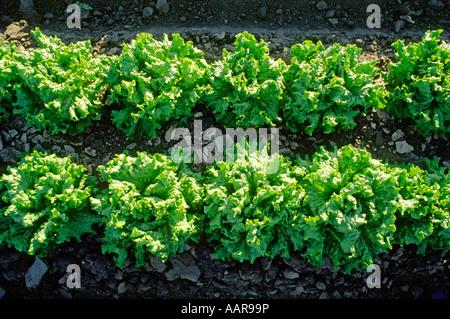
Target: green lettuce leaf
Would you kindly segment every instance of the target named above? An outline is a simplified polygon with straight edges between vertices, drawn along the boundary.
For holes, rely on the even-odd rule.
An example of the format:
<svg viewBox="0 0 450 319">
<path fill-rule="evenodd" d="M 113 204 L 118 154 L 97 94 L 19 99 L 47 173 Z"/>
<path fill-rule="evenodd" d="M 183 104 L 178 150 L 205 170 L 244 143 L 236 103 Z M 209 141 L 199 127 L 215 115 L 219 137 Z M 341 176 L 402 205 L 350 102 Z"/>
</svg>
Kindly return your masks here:
<svg viewBox="0 0 450 319">
<path fill-rule="evenodd" d="M 293 132 L 303 131 L 310 135 L 317 131 L 321 131 L 328 134 L 339 128 L 350 129 L 356 126 L 355 117 L 364 115 L 369 107 L 383 108 L 385 92 L 382 86 L 373 83 L 379 69 L 375 65 L 375 61 L 367 62 L 360 62 L 361 49 L 352 44 L 344 47 L 337 43 L 325 49 L 320 40 L 316 45 L 309 40 L 300 44 L 294 45 L 291 49 L 292 59 L 288 71 L 285 76 L 287 90 L 284 98 L 286 106 L 283 112 L 287 127 Z"/>
<path fill-rule="evenodd" d="M 405 44 L 403 40 L 399 40 L 392 45 L 396 52 L 395 55 L 396 61 L 390 63 L 388 72 L 383 73 L 383 77 L 386 82 L 386 86 L 388 93 L 388 102 L 385 109 L 400 119 L 411 119 L 418 131 L 426 137 L 436 133 L 442 136 L 449 136 L 450 126 L 450 45 L 439 38 L 443 30 L 426 31 L 421 42 Z"/>
<path fill-rule="evenodd" d="M 341 267 L 343 271 L 347 273 L 354 269 L 358 270 L 373 263 L 375 257 L 391 248 L 394 238 L 396 215 L 396 206 L 395 201 L 398 197 L 398 193 L 395 176 L 391 174 L 390 170 L 387 165 L 371 158 L 371 154 L 364 150 L 354 148 L 350 145 L 329 152 L 322 147 L 310 160 L 298 158 L 295 163 L 308 173 L 298 180 L 305 190 L 305 196 L 303 204 L 308 215 L 318 218 L 317 226 L 321 235 L 323 246 L 322 256 L 310 258 L 307 251 L 303 256 L 310 259 L 313 264 L 323 264 L 323 254 L 328 256 L 335 267 Z"/>
<path fill-rule="evenodd" d="M 31 32 L 40 46 L 33 51 L 17 51 L 14 58 L 15 62 L 11 68 L 21 80 L 13 86 L 17 98 L 14 104 L 14 114 L 22 115 L 30 125 L 34 126 L 39 130 L 47 130 L 49 134 L 65 133 L 70 134 L 81 133 L 86 127 L 91 125 L 93 120 L 97 120 L 101 117 L 102 101 L 102 95 L 105 90 L 103 80 L 110 61 L 106 55 L 93 57 L 93 51 L 90 41 L 83 41 L 66 45 L 56 37 L 49 37 L 44 34 L 37 28 Z"/>
<path fill-rule="evenodd" d="M 247 32 L 236 35 L 235 48 L 231 53 L 224 49 L 223 54 L 223 59 L 214 63 L 208 73 L 209 85 L 204 98 L 208 108 L 212 109 L 217 120 L 226 127 L 240 127 L 245 128 L 267 126 L 273 126 L 281 122 L 280 113 L 282 106 L 282 95 L 284 91 L 283 73 L 288 69 L 283 60 L 273 60 L 269 55 L 269 46 L 262 39 L 258 42 L 255 37 Z"/>
<path fill-rule="evenodd" d="M 316 238 L 315 229 L 315 220 L 306 218 L 302 215 L 301 202 L 305 195 L 303 190 L 291 175 L 291 162 L 286 158 L 278 154 L 268 155 L 266 147 L 260 150 L 251 149 L 244 138 L 233 150 L 239 155 L 233 162 L 217 162 L 205 172 L 205 213 L 207 220 L 205 231 L 209 241 L 216 242 L 215 249 L 215 257 L 227 260 L 231 259 L 254 262 L 258 257 L 267 257 L 272 258 L 278 254 L 287 259 L 294 248 L 303 249 L 310 238 Z M 278 167 L 275 174 L 273 169 L 274 165 Z"/>
<path fill-rule="evenodd" d="M 128 258 L 130 252 L 134 253 L 136 267 L 142 266 L 150 253 L 159 257 L 164 261 L 178 253 L 183 251 L 186 243 L 191 242 L 198 242 L 202 217 L 201 210 L 203 190 L 196 180 L 187 173 L 187 169 L 173 163 L 170 158 L 160 154 L 152 155 L 143 152 L 134 157 L 124 154 L 118 155 L 105 165 L 97 167 L 104 180 L 108 182 L 108 187 L 99 195 L 90 199 L 94 208 L 101 215 L 106 226 L 103 239 L 102 252 L 114 254 L 114 259 L 118 267 L 123 267 Z"/>
<path fill-rule="evenodd" d="M 162 41 L 155 40 L 151 34 L 141 33 L 131 43 L 123 45 L 123 52 L 115 61 L 111 67 L 107 81 L 111 87 L 109 98 L 112 102 L 122 102 L 121 109 L 112 111 L 112 122 L 129 137 L 155 137 L 162 127 L 176 120 L 185 123 L 187 118 L 191 115 L 191 110 L 200 98 L 205 86 L 205 75 L 208 65 L 203 56 L 203 52 L 193 46 L 191 41 L 186 42 L 177 34 L 172 35 L 171 41 L 165 33 Z"/>
<path fill-rule="evenodd" d="M 0 224 L 0 237 L 1 241 L 21 252 L 44 257 L 59 244 L 75 239 L 80 241 L 83 234 L 95 232 L 93 228 L 100 220 L 97 214 L 91 211 L 89 197 L 96 193 L 95 178 L 86 176 L 86 168 L 72 163 L 70 157 L 62 158 L 35 151 L 29 155 L 25 154 L 21 161 L 14 167 L 8 167 L 8 173 L 3 175 L 0 180 L 1 205 Z"/>
</svg>

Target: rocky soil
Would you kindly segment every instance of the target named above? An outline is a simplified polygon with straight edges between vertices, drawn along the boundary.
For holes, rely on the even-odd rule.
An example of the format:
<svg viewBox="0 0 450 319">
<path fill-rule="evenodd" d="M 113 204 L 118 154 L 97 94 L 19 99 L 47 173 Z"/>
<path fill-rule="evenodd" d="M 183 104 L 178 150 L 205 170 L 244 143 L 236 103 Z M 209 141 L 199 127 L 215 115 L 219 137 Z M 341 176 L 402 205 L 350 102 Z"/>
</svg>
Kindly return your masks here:
<svg viewBox="0 0 450 319">
<path fill-rule="evenodd" d="M 45 258 L 41 259 L 0 246 L 0 298 L 106 298 L 281 298 L 330 299 L 431 298 L 440 292 L 449 296 L 449 253 L 438 251 L 427 251 L 425 256 L 416 255 L 414 247 L 394 247 L 390 253 L 378 256 L 382 279 L 381 288 L 367 288 L 368 272 L 362 271 L 348 275 L 332 268 L 329 262 L 320 267 L 314 267 L 297 255 L 289 259 L 277 257 L 273 260 L 259 259 L 254 264 L 222 261 L 212 258 L 213 248 L 204 242 L 197 246 L 186 247 L 186 252 L 164 263 L 152 258 L 142 268 L 134 268 L 132 262 L 121 270 L 115 266 L 112 257 L 101 253 L 101 236 L 88 235 L 81 243 L 73 242 L 62 245 Z M 84 11 L 81 30 L 68 29 L 66 25 L 67 14 L 62 14 L 70 1 L 35 1 L 34 10 L 19 11 L 19 1 L 0 0 L 0 41 L 7 43 L 13 40 L 19 48 L 30 49 L 37 45 L 28 32 L 38 25 L 46 34 L 56 34 L 66 42 L 91 39 L 97 54 L 121 54 L 121 43 L 130 41 L 138 32 L 150 32 L 160 39 L 163 33 L 177 32 L 203 50 L 209 62 L 220 59 L 223 48 L 232 50 L 235 34 L 246 29 L 268 42 L 273 57 L 290 61 L 289 47 L 307 39 L 326 43 L 355 43 L 363 49 L 362 59 L 376 60 L 382 71 L 395 56 L 390 45 L 399 38 L 418 42 L 427 28 L 446 28 L 449 23 L 450 1 L 379 1 L 383 14 L 382 29 L 367 29 L 365 8 L 371 1 L 360 1 L 356 7 L 352 1 L 297 1 L 294 6 L 288 1 L 211 1 L 201 0 L 193 2 L 177 1 L 86 1 L 93 9 Z M 0 126 L 0 173 L 5 172 L 8 165 L 14 164 L 20 154 L 34 149 L 71 157 L 74 162 L 85 165 L 93 175 L 96 168 L 124 151 L 168 152 L 176 142 L 166 138 L 169 127 L 154 139 L 134 140 L 127 138 L 111 124 L 108 114 L 113 105 L 107 105 L 101 120 L 78 135 L 49 135 L 30 126 L 19 116 L 9 124 Z M 368 149 L 376 158 L 393 162 L 410 162 L 420 165 L 423 158 L 440 157 L 440 165 L 450 168 L 450 140 L 436 136 L 425 138 L 414 129 L 409 121 L 399 121 L 383 111 L 370 111 L 366 116 L 358 119 L 358 127 L 353 130 L 311 136 L 291 133 L 282 126 L 280 153 L 292 157 L 303 154 L 312 154 L 318 146 L 342 146 L 350 143 Z M 213 126 L 222 129 L 209 111 L 199 104 L 188 123 L 192 132 L 194 120 L 201 121 L 203 130 Z M 78 264 L 81 269 L 81 288 L 67 288 L 68 264 Z M 441 36 L 448 40 L 448 31 Z"/>
</svg>

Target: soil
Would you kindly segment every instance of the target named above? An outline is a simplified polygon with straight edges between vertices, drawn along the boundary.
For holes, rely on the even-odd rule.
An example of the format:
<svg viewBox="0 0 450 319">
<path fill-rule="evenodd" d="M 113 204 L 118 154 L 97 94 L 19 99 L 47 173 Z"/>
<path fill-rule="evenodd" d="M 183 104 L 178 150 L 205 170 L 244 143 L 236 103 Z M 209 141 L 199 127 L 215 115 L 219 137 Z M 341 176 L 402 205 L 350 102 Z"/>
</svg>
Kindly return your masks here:
<svg viewBox="0 0 450 319">
<path fill-rule="evenodd" d="M 369 275 L 365 270 L 347 275 L 332 267 L 328 260 L 324 266 L 314 267 L 296 254 L 290 258 L 260 259 L 253 264 L 215 260 L 213 246 L 203 241 L 198 245 L 186 247 L 186 252 L 163 264 L 151 258 L 145 266 L 136 269 L 131 261 L 123 270 L 116 267 L 111 256 L 101 253 L 101 236 L 87 235 L 82 241 L 63 244 L 42 260 L 46 269 L 36 288 L 27 287 L 25 278 L 36 259 L 0 245 L 0 299 L 131 298 L 194 298 L 217 299 L 224 298 L 377 299 L 432 298 L 439 293 L 449 296 L 449 252 L 427 251 L 424 256 L 417 255 L 413 246 L 395 247 L 390 252 L 379 256 L 382 279 L 381 288 L 369 288 L 366 281 Z M 93 8 L 83 13 L 81 29 L 68 29 L 66 21 L 69 14 L 65 12 L 70 1 L 53 0 L 49 1 L 34 0 L 34 11 L 19 11 L 19 1 L 0 0 L 0 41 L 7 43 L 13 40 L 20 49 L 31 49 L 37 46 L 29 32 L 38 25 L 45 34 L 56 35 L 67 42 L 91 39 L 96 54 L 120 54 L 122 43 L 131 41 L 139 32 L 148 32 L 160 39 L 164 33 L 178 33 L 201 49 L 209 62 L 220 59 L 223 49 L 232 50 L 235 35 L 245 29 L 268 42 L 272 57 L 290 61 L 289 47 L 308 39 L 329 45 L 338 42 L 342 44 L 354 43 L 362 48 L 362 60 L 375 60 L 383 72 L 395 55 L 391 45 L 396 40 L 419 41 L 425 30 L 441 28 L 445 30 L 440 38 L 448 40 L 450 1 L 377 1 L 382 11 L 381 29 L 367 28 L 367 6 L 375 1 L 329 1 L 201 0 L 194 1 L 168 0 L 169 11 L 164 13 L 156 1 L 84 1 Z M 0 174 L 17 161 L 19 154 L 34 149 L 71 157 L 73 161 L 86 166 L 92 175 L 96 168 L 126 150 L 135 155 L 136 151 L 167 152 L 177 141 L 166 140 L 167 127 L 157 138 L 134 140 L 128 138 L 113 126 L 108 115 L 113 105 L 105 106 L 103 117 L 80 134 L 72 136 L 60 134 L 51 136 L 30 126 L 18 115 L 9 124 L 0 126 Z M 424 158 L 439 157 L 441 165 L 450 168 L 450 140 L 437 136 L 426 138 L 419 134 L 409 121 L 400 121 L 382 111 L 370 110 L 366 116 L 357 119 L 358 126 L 353 130 L 309 136 L 302 133 L 292 134 L 284 126 L 280 127 L 280 153 L 290 157 L 313 153 L 318 146 L 343 146 L 349 144 L 365 148 L 377 159 L 421 165 Z M 210 111 L 199 105 L 188 122 L 192 133 L 194 120 L 201 121 L 203 130 L 212 127 L 223 129 L 214 119 Z M 78 264 L 81 268 L 81 288 L 71 289 L 66 286 L 68 264 Z M 414 148 L 404 153 L 399 146 L 405 142 Z M 201 172 L 205 165 L 199 165 L 194 168 Z"/>
</svg>

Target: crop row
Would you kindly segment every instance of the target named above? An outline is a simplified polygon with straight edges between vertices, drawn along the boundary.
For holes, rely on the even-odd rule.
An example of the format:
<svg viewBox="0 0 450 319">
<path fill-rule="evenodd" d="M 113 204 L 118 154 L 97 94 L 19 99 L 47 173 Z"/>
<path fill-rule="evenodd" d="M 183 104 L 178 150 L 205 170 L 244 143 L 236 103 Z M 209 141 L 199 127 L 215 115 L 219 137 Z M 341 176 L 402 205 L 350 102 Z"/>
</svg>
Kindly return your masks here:
<svg viewBox="0 0 450 319">
<path fill-rule="evenodd" d="M 442 30 L 428 31 L 420 42 L 406 45 L 402 40 L 393 43 L 396 61 L 390 63 L 388 71 L 380 73 L 375 61 L 361 62 L 361 49 L 354 45 L 341 46 L 339 42 L 326 48 L 319 42 L 306 41 L 291 47 L 292 59 L 288 65 L 281 59 L 276 60 L 270 57 L 268 44 L 246 32 L 237 35 L 233 52 L 224 50 L 222 59 L 210 64 L 205 61 L 202 52 L 176 34 L 159 41 L 149 34 L 142 33 L 129 43 L 124 43 L 120 56 L 93 55 L 90 40 L 66 45 L 57 37 L 46 37 L 37 27 L 32 33 L 40 47 L 32 51 L 16 50 L 14 44 L 0 47 L 0 121 L 7 121 L 14 114 L 20 114 L 32 125 L 51 134 L 61 133 L 78 134 L 101 116 L 101 110 L 108 101 L 116 106 L 111 110 L 112 123 L 130 137 L 155 137 L 163 126 L 176 121 L 181 124 L 185 123 L 197 104 L 203 104 L 213 112 L 218 122 L 227 127 L 253 127 L 285 125 L 293 132 L 303 131 L 310 135 L 317 131 L 329 133 L 337 129 L 349 129 L 356 126 L 354 119 L 372 107 L 385 110 L 401 119 L 411 119 L 420 133 L 427 136 L 435 133 L 450 137 L 450 45 L 439 39 Z M 375 84 L 380 75 L 384 83 Z"/>
<path fill-rule="evenodd" d="M 450 174 L 438 166 L 438 160 L 426 160 L 426 170 L 413 165 L 392 165 L 372 158 L 370 152 L 350 146 L 328 150 L 321 148 L 313 156 L 298 157 L 293 161 L 279 154 L 268 155 L 267 148 L 257 150 L 244 139 L 233 148 L 236 159 L 213 163 L 205 172 L 194 173 L 188 164 L 177 164 L 163 154 L 137 153 L 137 157 L 121 153 L 104 165 L 98 167 L 98 172 L 104 182 L 87 173 L 83 166 L 72 163 L 70 157 L 61 158 L 36 151 L 24 155 L 16 165 L 10 167 L 0 180 L 0 243 L 32 255 L 45 256 L 59 244 L 73 240 L 80 241 L 83 234 L 101 232 L 102 252 L 112 254 L 118 267 L 123 267 L 129 261 L 139 267 L 147 261 L 150 253 L 164 260 L 183 251 L 186 244 L 195 245 L 202 237 L 215 247 L 215 258 L 253 262 L 260 257 L 273 258 L 278 255 L 286 259 L 297 251 L 313 265 L 321 265 L 328 257 L 334 266 L 347 273 L 376 263 L 378 254 L 389 252 L 393 245 L 417 245 L 417 253 L 424 254 L 427 249 L 450 250 Z"/>
</svg>

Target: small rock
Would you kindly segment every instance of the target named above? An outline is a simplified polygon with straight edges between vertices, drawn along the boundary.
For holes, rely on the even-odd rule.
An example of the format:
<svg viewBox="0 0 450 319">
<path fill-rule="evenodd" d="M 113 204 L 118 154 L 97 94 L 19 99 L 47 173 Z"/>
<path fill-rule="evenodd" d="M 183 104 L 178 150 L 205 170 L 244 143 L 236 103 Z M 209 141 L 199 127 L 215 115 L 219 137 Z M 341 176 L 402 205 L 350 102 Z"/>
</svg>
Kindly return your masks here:
<svg viewBox="0 0 450 319">
<path fill-rule="evenodd" d="M 168 3 L 167 0 L 158 0 L 156 5 L 156 9 L 161 12 L 167 14 L 169 12 L 170 8 Z"/>
<path fill-rule="evenodd" d="M 319 297 L 319 299 L 328 299 L 328 293 L 326 292 L 322 292 Z"/>
<path fill-rule="evenodd" d="M 189 280 L 193 282 L 197 282 L 200 275 L 200 270 L 193 258 L 189 253 L 184 253 L 177 257 L 181 259 L 174 258 L 170 259 L 173 268 L 165 273 L 167 280 L 174 280 L 180 278 Z"/>
<path fill-rule="evenodd" d="M 335 12 L 337 11 L 333 10 L 329 10 L 328 12 L 327 10 L 326 17 L 327 18 L 333 18 L 335 16 Z"/>
<path fill-rule="evenodd" d="M 54 17 L 55 16 L 51 13 L 48 13 L 44 15 L 44 18 L 47 19 L 53 19 Z"/>
<path fill-rule="evenodd" d="M 330 21 L 328 22 L 334 26 L 336 26 L 339 22 L 340 21 L 336 18 L 331 18 L 327 20 Z"/>
<path fill-rule="evenodd" d="M 150 263 L 155 270 L 159 273 L 163 273 L 166 270 L 167 266 L 162 262 L 161 258 L 158 257 L 154 255 L 151 255 L 149 259 L 150 259 Z"/>
<path fill-rule="evenodd" d="M 119 294 L 121 294 L 125 293 L 127 289 L 127 285 L 126 282 L 122 282 L 118 285 L 117 290 Z"/>
<path fill-rule="evenodd" d="M 34 9 L 34 1 L 32 0 L 21 0 L 20 3 L 19 11 L 33 11 Z"/>
<path fill-rule="evenodd" d="M 75 153 L 75 150 L 72 146 L 68 145 L 64 145 L 64 149 L 68 152 L 71 153 Z"/>
<path fill-rule="evenodd" d="M 154 12 L 154 9 L 151 7 L 145 7 L 143 10 L 143 18 L 145 18 L 152 17 Z"/>
<path fill-rule="evenodd" d="M 399 140 L 405 136 L 404 132 L 400 129 L 399 129 L 393 133 L 391 137 L 394 142 Z"/>
<path fill-rule="evenodd" d="M 129 144 L 126 148 L 128 150 L 130 150 L 134 149 L 137 145 L 137 143 L 133 143 Z"/>
<path fill-rule="evenodd" d="M 27 135 L 28 134 L 24 133 L 21 135 L 21 139 L 20 139 L 22 143 L 25 143 L 23 144 L 27 143 Z"/>
<path fill-rule="evenodd" d="M 399 142 L 395 142 L 396 150 L 399 154 L 406 154 L 412 152 L 414 149 L 414 147 L 410 145 L 405 141 L 397 141 Z"/>
<path fill-rule="evenodd" d="M 450 161 L 443 161 L 443 164 L 446 168 L 450 169 Z"/>
<path fill-rule="evenodd" d="M 8 131 L 9 135 L 13 138 L 18 134 L 18 131 L 14 129 L 12 129 Z"/>
<path fill-rule="evenodd" d="M 215 40 L 217 41 L 221 41 L 225 39 L 226 35 L 225 31 L 223 31 L 221 32 L 216 34 L 215 36 Z M 197 112 L 200 113 L 202 112 Z"/>
<path fill-rule="evenodd" d="M 316 283 L 316 288 L 320 290 L 324 290 L 326 289 L 326 285 L 324 283 L 319 281 L 319 282 Z"/>
<path fill-rule="evenodd" d="M 403 247 L 399 247 L 399 249 L 395 252 L 391 258 L 391 260 L 397 261 L 400 260 L 400 259 L 403 255 L 405 248 Z"/>
<path fill-rule="evenodd" d="M 415 23 L 414 19 L 413 21 L 410 15 L 404 15 L 400 16 L 401 19 L 409 23 L 414 24 L 415 24 Z"/>
<path fill-rule="evenodd" d="M 1 136 L 0 137 L 0 152 L 3 148 L 3 142 Z"/>
<path fill-rule="evenodd" d="M 321 1 L 317 3 L 316 6 L 317 9 L 322 11 L 323 10 L 327 9 L 328 7 L 326 2 L 325 1 Z"/>
<path fill-rule="evenodd" d="M 262 275 L 260 267 L 258 264 L 254 264 L 250 265 L 246 264 L 241 268 L 239 270 L 239 274 L 242 280 L 254 282 L 258 282 L 262 280 Z"/>
<path fill-rule="evenodd" d="M 377 110 L 376 113 L 378 117 L 381 121 L 385 121 L 389 120 L 389 114 L 384 110 Z"/>
<path fill-rule="evenodd" d="M 283 274 L 286 279 L 294 279 L 299 278 L 299 274 L 296 272 L 290 269 L 286 269 Z"/>
<path fill-rule="evenodd" d="M 279 154 L 284 156 L 291 157 L 291 158 L 295 156 L 295 155 L 292 150 L 291 150 L 287 148 L 282 148 L 281 150 L 280 148 Z"/>
<path fill-rule="evenodd" d="M 0 159 L 4 162 L 9 164 L 12 163 L 16 162 L 16 161 L 21 153 L 21 152 L 17 150 L 13 147 L 9 146 L 6 147 L 1 149 L 0 154 Z"/>
<path fill-rule="evenodd" d="M 304 292 L 305 291 L 303 286 L 297 286 L 294 291 L 293 294 L 296 296 L 303 294 Z"/>
<path fill-rule="evenodd" d="M 47 272 L 48 268 L 46 265 L 39 257 L 35 256 L 35 260 L 32 266 L 30 267 L 25 275 L 25 279 L 26 287 L 29 289 L 35 288 L 39 285 L 42 278 L 46 272 Z"/>
<path fill-rule="evenodd" d="M 179 278 L 180 278 L 180 274 L 178 270 L 174 268 L 172 268 L 164 273 L 165 276 L 167 281 L 173 281 Z"/>
<path fill-rule="evenodd" d="M 395 26 L 394 24 L 394 29 L 396 33 L 400 32 L 406 24 L 406 22 L 405 21 L 400 19 L 401 20 L 396 21 Z"/>
<path fill-rule="evenodd" d="M 258 13 L 258 17 L 261 19 L 265 19 L 267 16 L 267 6 L 261 6 L 260 8 L 259 6 Z"/>
<path fill-rule="evenodd" d="M 443 9 L 445 5 L 442 1 L 438 0 L 432 0 L 428 2 L 428 7 L 429 7 L 434 10 L 439 11 Z"/>
<path fill-rule="evenodd" d="M 98 152 L 94 149 L 90 147 L 88 147 L 85 149 L 85 153 L 90 156 L 92 157 L 96 157 L 97 153 Z"/>
<path fill-rule="evenodd" d="M 272 264 L 272 259 L 265 258 L 261 258 L 260 261 L 261 270 L 264 271 L 265 271 L 269 270 Z"/>
</svg>

